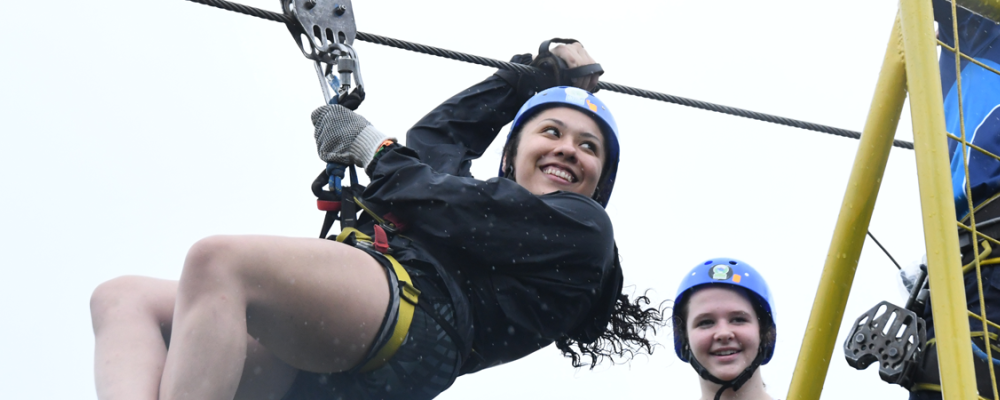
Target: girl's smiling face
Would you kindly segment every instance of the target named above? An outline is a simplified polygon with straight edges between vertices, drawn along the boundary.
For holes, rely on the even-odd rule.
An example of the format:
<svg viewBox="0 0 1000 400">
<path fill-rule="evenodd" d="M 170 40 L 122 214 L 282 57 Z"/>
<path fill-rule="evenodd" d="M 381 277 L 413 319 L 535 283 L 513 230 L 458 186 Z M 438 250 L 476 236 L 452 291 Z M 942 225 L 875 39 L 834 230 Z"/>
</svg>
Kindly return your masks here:
<svg viewBox="0 0 1000 400">
<path fill-rule="evenodd" d="M 574 192 L 589 197 L 593 197 L 599 181 L 606 156 L 604 139 L 600 129 L 595 121 L 585 114 L 572 108 L 557 107 L 544 110 L 527 122 L 522 128 L 519 136 L 513 163 L 515 180 L 532 193 L 539 195 L 560 191 Z"/>
<path fill-rule="evenodd" d="M 731 289 L 720 287 L 709 287 L 697 291 L 691 295 L 687 304 L 686 332 L 693 356 L 713 375 L 722 380 L 732 380 L 752 363 L 758 352 L 761 339 L 760 325 L 757 314 L 746 294 Z"/>
</svg>

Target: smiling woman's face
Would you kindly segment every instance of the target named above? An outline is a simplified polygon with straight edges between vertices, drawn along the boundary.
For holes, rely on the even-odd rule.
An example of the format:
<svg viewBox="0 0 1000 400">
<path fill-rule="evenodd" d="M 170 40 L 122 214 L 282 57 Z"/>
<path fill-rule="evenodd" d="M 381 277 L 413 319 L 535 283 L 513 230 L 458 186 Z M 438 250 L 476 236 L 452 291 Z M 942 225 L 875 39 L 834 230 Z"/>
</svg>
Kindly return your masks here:
<svg viewBox="0 0 1000 400">
<path fill-rule="evenodd" d="M 605 158 L 605 145 L 603 136 L 596 122 L 585 114 L 572 108 L 557 107 L 542 111 L 522 127 L 513 164 L 515 181 L 533 193 L 539 195 L 560 191 L 574 192 L 588 197 L 592 197 L 598 185 Z"/>
<path fill-rule="evenodd" d="M 745 294 L 726 288 L 710 287 L 696 291 L 687 303 L 686 331 L 693 356 L 713 375 L 722 380 L 733 379 L 752 363 L 759 350 L 760 340 L 760 325 L 755 310 Z"/>
</svg>

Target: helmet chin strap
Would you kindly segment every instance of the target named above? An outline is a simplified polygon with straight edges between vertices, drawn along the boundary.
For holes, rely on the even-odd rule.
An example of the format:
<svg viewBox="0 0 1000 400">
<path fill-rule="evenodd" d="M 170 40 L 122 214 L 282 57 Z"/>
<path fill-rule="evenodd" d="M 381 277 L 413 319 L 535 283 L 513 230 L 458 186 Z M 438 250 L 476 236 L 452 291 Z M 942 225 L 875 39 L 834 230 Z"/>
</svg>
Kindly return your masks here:
<svg viewBox="0 0 1000 400">
<path fill-rule="evenodd" d="M 704 379 L 708 380 L 721 386 L 715 396 L 714 400 L 719 400 L 726 389 L 732 388 L 734 392 L 739 390 L 752 376 L 762 363 L 766 349 L 763 342 L 759 345 L 757 355 L 750 365 L 743 370 L 738 376 L 733 379 L 726 381 L 720 379 L 711 374 L 693 355 L 689 346 L 685 346 L 685 355 L 689 360 L 689 362 L 699 375 Z"/>
</svg>

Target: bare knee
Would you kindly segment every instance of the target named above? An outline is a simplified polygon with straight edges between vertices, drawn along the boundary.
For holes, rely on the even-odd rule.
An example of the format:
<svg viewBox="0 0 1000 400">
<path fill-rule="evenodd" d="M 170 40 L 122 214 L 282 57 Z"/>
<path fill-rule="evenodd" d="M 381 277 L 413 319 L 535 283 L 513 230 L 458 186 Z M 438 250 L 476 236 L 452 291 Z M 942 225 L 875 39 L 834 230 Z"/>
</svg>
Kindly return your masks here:
<svg viewBox="0 0 1000 400">
<path fill-rule="evenodd" d="M 195 243 L 188 251 L 180 281 L 179 295 L 182 299 L 189 300 L 208 294 L 214 294 L 220 291 L 227 291 L 239 284 L 238 279 L 239 266 L 243 257 L 246 244 L 235 236 L 210 236 Z"/>
<path fill-rule="evenodd" d="M 175 286 L 174 282 L 139 276 L 123 276 L 112 279 L 101 284 L 92 293 L 90 304 L 93 326 L 96 333 L 101 327 L 114 320 L 151 320 L 162 324 L 169 323 L 173 308 Z"/>
</svg>

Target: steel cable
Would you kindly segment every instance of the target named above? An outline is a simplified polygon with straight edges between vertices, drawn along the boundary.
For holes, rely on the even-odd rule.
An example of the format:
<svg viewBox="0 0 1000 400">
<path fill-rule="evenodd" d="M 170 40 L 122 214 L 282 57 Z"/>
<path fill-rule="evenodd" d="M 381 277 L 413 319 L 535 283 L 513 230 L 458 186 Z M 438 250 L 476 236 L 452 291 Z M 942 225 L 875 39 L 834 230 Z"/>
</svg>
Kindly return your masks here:
<svg viewBox="0 0 1000 400">
<path fill-rule="evenodd" d="M 855 139 L 860 139 L 860 132 L 737 108 L 627 86 L 608 82 L 600 82 L 598 88 L 614 92 L 696 108 L 756 120 Z M 426 54 L 500 69 L 511 70 L 522 73 L 541 73 L 541 70 L 525 65 L 512 63 L 415 43 L 358 31 L 356 36 L 358 40 Z M 222 0 L 187 0 L 276 22 L 287 23 L 297 22 L 292 18 L 283 14 Z M 893 146 L 913 150 L 913 143 L 894 139 Z"/>
</svg>

